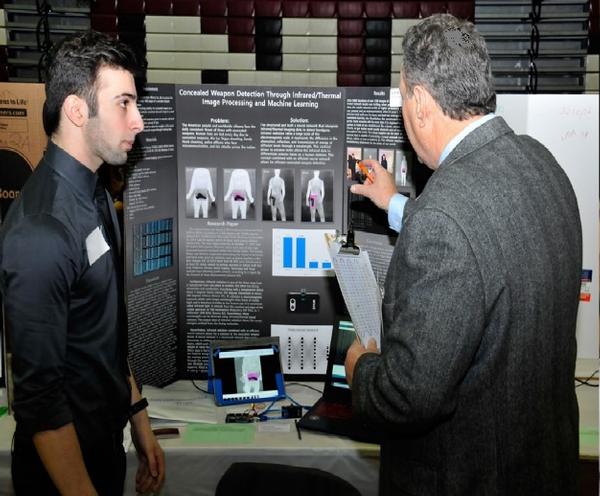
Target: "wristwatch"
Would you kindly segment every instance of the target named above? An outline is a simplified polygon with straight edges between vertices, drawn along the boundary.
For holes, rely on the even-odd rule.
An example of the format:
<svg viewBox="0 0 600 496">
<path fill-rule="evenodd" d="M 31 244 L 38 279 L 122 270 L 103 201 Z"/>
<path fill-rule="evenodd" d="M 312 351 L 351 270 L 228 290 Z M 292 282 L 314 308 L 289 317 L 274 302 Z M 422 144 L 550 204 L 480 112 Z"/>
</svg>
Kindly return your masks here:
<svg viewBox="0 0 600 496">
<path fill-rule="evenodd" d="M 148 407 L 148 402 L 146 398 L 141 398 L 140 400 L 130 406 L 129 411 L 129 415 L 130 419 L 132 417 L 144 409 Z"/>
</svg>

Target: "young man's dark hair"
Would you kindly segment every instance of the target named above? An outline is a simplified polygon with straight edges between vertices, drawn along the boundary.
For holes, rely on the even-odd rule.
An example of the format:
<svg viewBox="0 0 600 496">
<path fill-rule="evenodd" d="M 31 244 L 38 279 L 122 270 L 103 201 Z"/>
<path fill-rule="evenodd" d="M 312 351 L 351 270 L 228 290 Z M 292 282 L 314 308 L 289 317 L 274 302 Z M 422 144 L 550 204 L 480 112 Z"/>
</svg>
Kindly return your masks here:
<svg viewBox="0 0 600 496">
<path fill-rule="evenodd" d="M 93 31 L 88 31 L 64 39 L 56 45 L 51 55 L 49 66 L 46 75 L 45 85 L 46 99 L 43 109 L 43 123 L 46 134 L 50 137 L 56 130 L 59 123 L 62 104 L 68 95 L 75 94 L 85 99 L 90 111 L 90 117 L 95 117 L 97 110 L 97 105 L 95 92 L 98 69 L 104 66 L 124 69 L 136 76 L 140 75 L 140 67 L 136 56 L 130 47 L 106 34 Z"/>
</svg>

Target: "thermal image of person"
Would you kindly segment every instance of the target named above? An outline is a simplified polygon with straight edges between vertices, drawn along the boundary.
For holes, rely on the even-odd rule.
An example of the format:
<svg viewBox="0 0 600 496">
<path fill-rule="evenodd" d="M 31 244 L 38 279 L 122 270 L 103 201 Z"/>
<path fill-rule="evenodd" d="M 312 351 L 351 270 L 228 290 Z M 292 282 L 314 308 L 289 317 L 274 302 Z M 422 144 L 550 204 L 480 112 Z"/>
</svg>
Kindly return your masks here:
<svg viewBox="0 0 600 496">
<path fill-rule="evenodd" d="M 323 204 L 325 194 L 324 181 L 319 177 L 320 173 L 317 169 L 313 173 L 313 178 L 309 180 L 307 187 L 306 200 L 306 205 L 310 208 L 311 222 L 316 222 L 316 214 L 318 211 L 320 222 L 325 222 L 325 216 Z"/>
<path fill-rule="evenodd" d="M 350 179 L 354 179 L 356 174 L 356 166 L 357 160 L 354 153 L 350 153 L 348 156 L 347 163 L 347 178 Z"/>
<path fill-rule="evenodd" d="M 403 156 L 402 159 L 400 167 L 400 180 L 399 182 L 401 186 L 405 186 L 407 184 L 407 180 L 408 166 L 406 156 Z"/>
<path fill-rule="evenodd" d="M 242 364 L 242 374 L 241 378 L 244 393 L 254 394 L 260 392 L 261 382 L 261 374 L 260 359 L 257 357 L 244 357 Z"/>
<path fill-rule="evenodd" d="M 382 154 L 381 156 L 380 163 L 383 168 L 386 169 L 388 168 L 388 162 L 385 154 Z"/>
<path fill-rule="evenodd" d="M 193 172 L 188 193 L 187 192 L 186 199 L 188 200 L 192 199 L 194 218 L 199 218 L 200 211 L 202 211 L 202 218 L 208 218 L 209 198 L 211 203 L 215 202 L 215 197 L 213 193 L 212 179 L 209 170 L 205 168 L 195 168 Z"/>
<path fill-rule="evenodd" d="M 274 172 L 275 175 L 269 179 L 267 194 L 267 198 L 272 214 L 272 220 L 276 222 L 278 212 L 282 221 L 286 221 L 286 216 L 284 203 L 285 193 L 285 181 L 280 176 L 280 169 L 275 169 Z"/>
<path fill-rule="evenodd" d="M 229 186 L 224 198 L 225 201 L 231 200 L 232 219 L 237 219 L 238 211 L 242 220 L 246 219 L 248 203 L 252 204 L 254 200 L 252 193 L 249 171 L 245 169 L 233 169 L 229 182 Z"/>
</svg>

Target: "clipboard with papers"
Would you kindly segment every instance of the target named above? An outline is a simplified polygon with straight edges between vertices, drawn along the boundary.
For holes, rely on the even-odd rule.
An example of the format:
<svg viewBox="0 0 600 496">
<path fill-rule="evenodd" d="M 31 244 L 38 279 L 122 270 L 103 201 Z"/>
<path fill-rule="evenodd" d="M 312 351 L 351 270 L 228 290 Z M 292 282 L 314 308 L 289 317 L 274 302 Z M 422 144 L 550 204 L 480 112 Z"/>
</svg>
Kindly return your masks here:
<svg viewBox="0 0 600 496">
<path fill-rule="evenodd" d="M 382 294 L 376 279 L 369 257 L 368 252 L 355 245 L 353 233 L 350 229 L 346 236 L 339 235 L 335 236 L 326 235 L 328 245 L 333 267 L 348 311 L 356 332 L 362 344 L 366 347 L 371 337 L 375 340 L 378 349 L 381 349 L 382 315 Z"/>
</svg>

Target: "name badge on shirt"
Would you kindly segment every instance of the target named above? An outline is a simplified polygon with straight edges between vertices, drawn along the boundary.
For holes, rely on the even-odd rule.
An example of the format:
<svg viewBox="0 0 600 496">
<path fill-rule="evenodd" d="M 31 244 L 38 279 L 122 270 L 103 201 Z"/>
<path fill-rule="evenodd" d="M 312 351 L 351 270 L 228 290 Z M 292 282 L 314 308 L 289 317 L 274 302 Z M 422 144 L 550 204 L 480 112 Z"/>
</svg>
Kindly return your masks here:
<svg viewBox="0 0 600 496">
<path fill-rule="evenodd" d="M 105 240 L 99 227 L 97 227 L 86 237 L 86 246 L 88 257 L 89 264 L 90 266 L 96 261 L 105 253 L 110 250 L 110 247 Z"/>
</svg>

